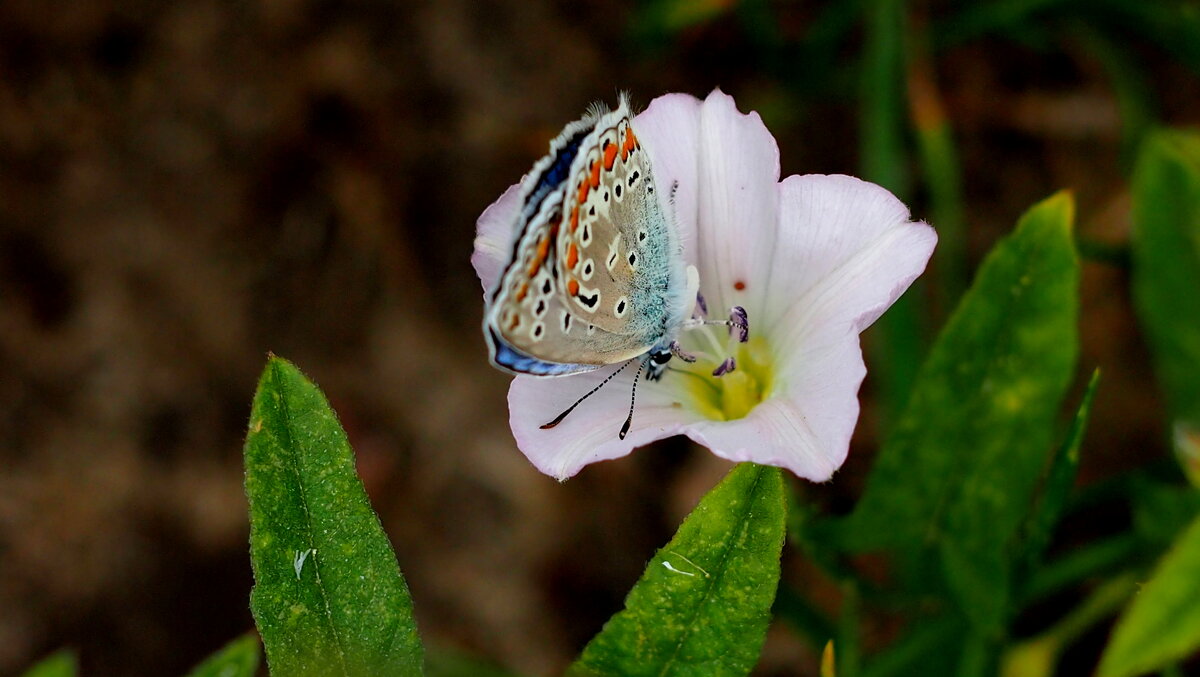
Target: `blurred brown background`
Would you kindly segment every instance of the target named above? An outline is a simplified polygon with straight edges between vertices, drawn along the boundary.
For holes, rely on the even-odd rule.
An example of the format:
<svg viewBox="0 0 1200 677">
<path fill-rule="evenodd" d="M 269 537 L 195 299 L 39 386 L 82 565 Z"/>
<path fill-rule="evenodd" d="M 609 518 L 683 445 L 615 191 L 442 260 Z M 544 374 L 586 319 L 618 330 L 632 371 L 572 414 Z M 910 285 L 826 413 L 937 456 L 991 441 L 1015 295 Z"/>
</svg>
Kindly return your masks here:
<svg viewBox="0 0 1200 677">
<path fill-rule="evenodd" d="M 268 350 L 293 360 L 324 388 L 350 434 L 361 472 L 412 589 L 423 639 L 429 647 L 465 651 L 531 674 L 556 673 L 617 608 L 644 563 L 726 466 L 679 440 L 592 468 L 563 485 L 536 473 L 515 448 L 505 422 L 506 377 L 490 368 L 478 332 L 482 293 L 468 262 L 476 216 L 543 153 L 548 139 L 592 102 L 628 88 L 642 107 L 661 92 L 727 90 L 743 110 L 758 109 L 780 142 L 784 173 L 858 173 L 857 91 L 847 68 L 857 60 L 862 38 L 853 26 L 814 63 L 804 50 L 764 52 L 748 22 L 718 15 L 659 39 L 638 28 L 647 13 L 631 2 L 216 0 L 153 2 L 7 0 L 0 7 L 0 672 L 10 675 L 56 647 L 75 647 L 85 675 L 176 675 L 253 624 L 247 605 L 251 580 L 240 454 L 251 394 Z M 963 158 L 971 260 L 976 260 L 1035 201 L 1064 186 L 1077 192 L 1081 236 L 1119 248 L 1128 236 L 1127 153 L 1121 147 L 1121 113 L 1109 73 L 1070 37 L 1049 48 L 983 38 L 955 47 L 935 60 L 934 73 Z M 1163 451 L 1158 406 L 1118 264 L 1086 264 L 1083 369 L 1102 364 L 1106 373 L 1084 468 L 1085 478 L 1109 475 Z M 1196 123 L 1200 99 L 1192 75 L 1149 45 L 1133 46 L 1167 122 Z M 868 376 L 864 414 L 849 465 L 829 485 L 805 488 L 812 499 L 840 511 L 852 502 L 875 448 L 878 423 Z M 762 674 L 814 674 L 815 651 L 784 632 L 771 633 Z M 785 41 L 799 45 L 825 6 L 760 2 Z M 788 552 L 784 577 L 801 586 L 828 585 Z M 910 203 L 923 219 L 926 197 L 916 176 Z"/>
</svg>

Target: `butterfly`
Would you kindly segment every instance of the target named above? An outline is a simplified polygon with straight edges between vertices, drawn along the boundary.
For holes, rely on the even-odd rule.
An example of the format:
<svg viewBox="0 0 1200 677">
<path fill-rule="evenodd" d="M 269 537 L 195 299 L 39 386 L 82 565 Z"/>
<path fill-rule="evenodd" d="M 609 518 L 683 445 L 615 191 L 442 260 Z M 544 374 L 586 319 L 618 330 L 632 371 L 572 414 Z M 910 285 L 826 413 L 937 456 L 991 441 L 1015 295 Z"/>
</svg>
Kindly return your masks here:
<svg viewBox="0 0 1200 677">
<path fill-rule="evenodd" d="M 551 142 L 549 151 L 522 180 L 509 260 L 489 296 L 483 326 L 492 365 L 511 373 L 561 377 L 643 358 L 650 379 L 659 379 L 672 355 L 673 340 L 690 314 L 698 285 L 696 269 L 686 266 L 672 220 L 667 217 L 670 201 L 656 185 L 649 155 L 634 130 L 628 99 L 623 93 L 614 111 L 596 105 L 581 119 L 571 123 Z"/>
</svg>

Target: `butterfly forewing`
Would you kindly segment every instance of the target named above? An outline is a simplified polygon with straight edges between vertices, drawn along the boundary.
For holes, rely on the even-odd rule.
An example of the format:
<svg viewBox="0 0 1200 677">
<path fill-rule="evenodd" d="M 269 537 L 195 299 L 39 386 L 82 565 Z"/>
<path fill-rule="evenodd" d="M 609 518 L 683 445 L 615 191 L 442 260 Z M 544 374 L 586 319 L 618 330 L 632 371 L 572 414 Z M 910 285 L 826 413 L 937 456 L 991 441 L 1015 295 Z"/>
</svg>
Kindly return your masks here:
<svg viewBox="0 0 1200 677">
<path fill-rule="evenodd" d="M 648 158 L 631 125 L 627 103 L 623 97 L 617 110 L 600 120 L 594 140 L 590 137 L 572 164 L 571 178 L 563 199 L 563 223 L 557 234 L 557 276 L 568 307 L 574 314 L 605 330 L 630 337 L 632 341 L 648 349 L 662 339 L 671 316 L 672 299 L 669 293 L 677 279 L 680 256 L 657 195 Z"/>
<path fill-rule="evenodd" d="M 671 241 L 650 176 L 648 161 L 629 125 L 629 108 L 623 96 L 616 112 L 593 114 L 567 127 L 551 145 L 551 153 L 538 162 L 521 187 L 521 213 L 516 224 L 511 259 L 493 292 L 484 327 L 495 364 L 514 371 L 544 375 L 571 374 L 639 356 L 657 343 L 665 331 L 665 315 L 657 309 L 666 302 L 670 258 L 663 248 Z"/>
</svg>

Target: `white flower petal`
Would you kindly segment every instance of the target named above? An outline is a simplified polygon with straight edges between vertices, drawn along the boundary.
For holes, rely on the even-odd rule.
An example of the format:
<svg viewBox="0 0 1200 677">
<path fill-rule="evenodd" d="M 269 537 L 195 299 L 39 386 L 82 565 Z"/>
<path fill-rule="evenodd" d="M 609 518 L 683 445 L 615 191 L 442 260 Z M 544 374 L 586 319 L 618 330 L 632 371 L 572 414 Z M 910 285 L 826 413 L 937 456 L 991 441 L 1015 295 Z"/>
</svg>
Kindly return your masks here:
<svg viewBox="0 0 1200 677">
<path fill-rule="evenodd" d="M 850 444 L 850 437 L 858 418 L 858 386 L 866 372 L 855 342 L 841 344 L 842 354 L 822 355 L 824 360 L 785 391 L 761 403 L 744 418 L 730 421 L 703 421 L 686 427 L 684 434 L 724 459 L 738 462 L 747 461 L 786 468 L 800 477 L 814 481 L 827 481 L 846 459 Z M 845 349 L 854 348 L 853 354 Z"/>
<path fill-rule="evenodd" d="M 498 279 L 510 255 L 514 236 L 513 230 L 520 210 L 519 198 L 520 183 L 509 188 L 483 212 L 477 221 L 477 230 L 471 262 L 481 282 L 485 298 Z"/>
<path fill-rule="evenodd" d="M 682 405 L 672 384 L 665 381 L 647 382 L 643 376 L 638 385 L 637 400 L 631 428 L 625 439 L 621 440 L 618 435 L 628 413 L 635 364 L 631 364 L 625 371 L 583 402 L 555 428 L 540 430 L 541 425 L 553 419 L 572 403 L 604 380 L 616 367 L 568 377 L 547 379 L 525 376 L 515 377 L 509 392 L 510 424 L 519 448 L 539 471 L 562 480 L 571 477 L 587 464 L 628 455 L 635 448 L 679 433 L 685 425 L 699 420 L 699 415 Z"/>
<path fill-rule="evenodd" d="M 724 423 L 706 423 L 690 427 L 685 434 L 712 449 L 714 454 L 735 461 L 748 461 L 786 468 L 800 477 L 814 481 L 827 481 L 846 459 L 854 427 L 858 422 L 858 388 L 867 372 L 858 345 L 858 335 L 821 346 L 809 346 L 790 372 L 775 374 L 777 392 L 755 407 L 745 418 Z"/>
<path fill-rule="evenodd" d="M 700 171 L 698 178 L 698 265 L 701 276 L 701 289 L 706 297 L 711 312 L 719 316 L 734 305 L 742 305 L 749 311 L 751 326 L 770 291 L 765 283 L 774 250 L 778 205 L 779 153 L 775 141 L 756 113 L 744 114 L 737 111 L 733 98 L 716 89 L 702 105 L 699 143 Z"/>
<path fill-rule="evenodd" d="M 925 268 L 936 242 L 936 233 L 927 224 L 910 222 L 907 208 L 886 189 L 852 177 L 810 175 L 789 177 L 781 185 L 779 233 L 775 253 L 777 262 L 767 283 L 771 289 L 771 309 L 762 325 L 782 363 L 779 368 L 786 373 L 793 364 L 811 362 L 810 345 L 826 345 L 835 340 L 857 341 L 857 336 L 897 299 Z"/>
<path fill-rule="evenodd" d="M 697 147 L 700 130 L 700 100 L 687 94 L 669 94 L 656 98 L 633 122 L 638 137 L 649 154 L 660 201 L 669 219 L 673 219 L 676 234 L 687 261 L 696 261 L 697 187 L 698 160 Z"/>
</svg>

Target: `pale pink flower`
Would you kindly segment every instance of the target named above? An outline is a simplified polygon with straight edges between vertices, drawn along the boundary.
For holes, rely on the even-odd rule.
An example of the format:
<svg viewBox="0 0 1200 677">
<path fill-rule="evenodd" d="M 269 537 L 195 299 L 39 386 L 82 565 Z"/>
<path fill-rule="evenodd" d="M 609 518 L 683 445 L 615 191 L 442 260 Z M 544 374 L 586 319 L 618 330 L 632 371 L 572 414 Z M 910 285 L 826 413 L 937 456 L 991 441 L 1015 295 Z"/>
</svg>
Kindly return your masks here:
<svg viewBox="0 0 1200 677">
<path fill-rule="evenodd" d="M 700 290 L 715 317 L 736 305 L 746 309 L 752 333 L 749 343 L 727 345 L 723 328 L 684 331 L 679 339 L 686 350 L 707 352 L 710 358 L 689 366 L 676 359 L 660 382 L 639 381 L 633 425 L 623 441 L 617 434 L 627 414 L 634 369 L 630 368 L 590 398 L 552 430 L 538 428 L 610 374 L 611 369 L 558 378 L 515 376 L 509 391 L 510 424 L 519 447 L 538 469 L 562 481 L 592 462 L 621 457 L 654 440 L 682 433 L 725 459 L 780 466 L 813 481 L 826 481 L 844 462 L 859 413 L 857 393 L 866 372 L 858 336 L 899 297 L 925 268 L 937 240 L 932 227 L 909 219 L 908 208 L 885 189 L 850 176 L 796 175 L 780 181 L 777 145 L 757 114 L 739 114 L 732 98 L 716 90 L 703 101 L 681 93 L 659 97 L 632 123 L 650 156 L 657 186 L 675 186 L 674 218 L 686 261 L 700 270 Z M 501 272 L 518 206 L 518 187 L 514 185 L 480 216 L 473 263 L 486 291 Z M 722 377 L 712 376 L 713 367 L 728 355 L 713 353 L 722 345 L 733 351 L 738 368 Z"/>
</svg>

